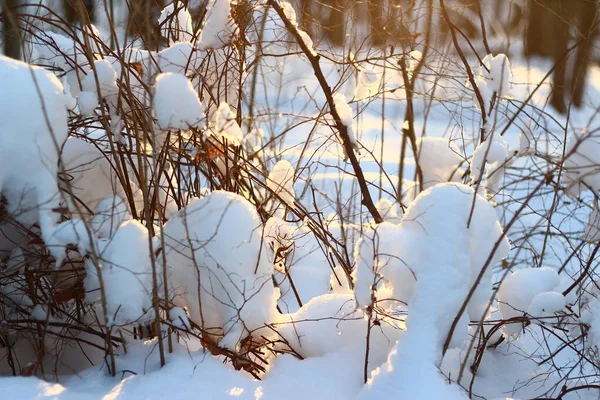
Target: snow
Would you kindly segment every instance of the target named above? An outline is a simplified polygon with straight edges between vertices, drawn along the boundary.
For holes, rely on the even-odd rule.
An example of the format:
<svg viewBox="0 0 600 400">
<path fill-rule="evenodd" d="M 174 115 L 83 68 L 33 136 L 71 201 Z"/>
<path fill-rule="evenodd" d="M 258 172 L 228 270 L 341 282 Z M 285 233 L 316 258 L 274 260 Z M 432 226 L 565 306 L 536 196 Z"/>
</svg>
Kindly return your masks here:
<svg viewBox="0 0 600 400">
<path fill-rule="evenodd" d="M 223 138 L 230 144 L 235 145 L 239 145 L 243 139 L 243 135 L 241 129 L 236 120 L 236 116 L 227 102 L 221 102 L 218 107 L 218 109 L 213 112 L 210 119 L 210 129 L 209 134 L 218 138 Z"/>
<path fill-rule="evenodd" d="M 354 272 L 356 298 L 359 305 L 364 306 L 371 304 L 371 292 L 376 288 L 376 298 L 381 297 L 377 292 L 391 290 L 390 297 L 402 304 L 410 304 L 423 269 L 440 267 L 451 270 L 461 268 L 453 273 L 466 278 L 460 283 L 461 290 L 456 290 L 457 297 L 451 300 L 448 292 L 444 300 L 449 304 L 453 301 L 459 304 L 464 300 L 470 282 L 475 282 L 496 242 L 501 241 L 469 303 L 468 313 L 471 320 L 479 320 L 484 314 L 491 296 L 491 267 L 507 255 L 509 248 L 508 240 L 502 237 L 502 231 L 492 206 L 477 194 L 473 214 L 472 224 L 467 228 L 468 221 L 474 196 L 473 189 L 465 185 L 448 183 L 435 186 L 423 192 L 409 205 L 399 225 L 384 222 L 365 234 L 358 243 L 355 250 L 355 260 L 357 266 Z M 380 279 L 388 283 L 379 288 L 377 283 Z M 434 253 L 424 249 L 435 249 Z M 448 276 L 446 282 L 453 282 Z"/>
<path fill-rule="evenodd" d="M 120 225 L 110 240 L 107 240 L 99 250 L 102 276 L 106 296 L 108 324 L 119 326 L 135 323 L 140 324 L 147 323 L 153 320 L 154 314 L 151 301 L 152 285 L 152 268 L 149 244 L 149 235 L 147 230 L 139 221 L 131 220 L 125 222 Z M 86 287 L 86 291 L 94 289 Z"/>
<path fill-rule="evenodd" d="M 314 45 L 312 40 L 308 33 L 299 27 L 297 18 L 296 13 L 293 7 L 288 1 L 282 1 L 279 3 L 286 17 L 298 33 L 302 41 L 306 46 L 313 56 L 318 55 L 314 49 Z"/>
<path fill-rule="evenodd" d="M 309 227 L 304 224 L 299 225 L 286 222 L 277 217 L 271 217 L 265 225 L 264 239 L 271 249 L 269 255 L 275 267 L 274 279 L 280 291 L 279 308 L 286 312 L 294 312 L 314 298 L 329 292 L 332 271 L 324 250 Z"/>
<path fill-rule="evenodd" d="M 526 312 L 533 317 L 538 317 L 552 315 L 556 312 L 562 310 L 566 304 L 566 300 L 562 294 L 556 291 L 561 283 L 557 271 L 547 267 L 527 268 L 512 273 L 502 284 L 498 293 L 499 309 L 504 319 L 523 316 Z M 522 330 L 522 322 L 503 325 L 502 331 L 505 336 L 517 336 Z"/>
<path fill-rule="evenodd" d="M 583 192 L 589 189 L 596 193 L 600 190 L 600 170 L 596 158 L 597 155 L 600 150 L 600 138 L 596 133 L 584 131 L 571 135 L 568 140 L 565 150 L 566 159 L 563 164 L 564 171 L 563 172 L 564 182 L 567 187 L 567 193 L 573 197 L 577 197 Z"/>
<path fill-rule="evenodd" d="M 376 71 L 370 68 L 366 67 L 367 68 L 362 68 L 357 72 L 356 85 L 354 96 L 355 99 L 364 99 L 374 95 L 379 91 L 380 82 L 380 78 Z"/>
<path fill-rule="evenodd" d="M 407 332 L 391 352 L 386 363 L 376 370 L 359 398 L 366 399 L 380 398 L 390 392 L 403 393 L 409 398 L 446 398 L 459 399 L 466 398 L 455 385 L 449 385 L 448 380 L 441 375 L 437 368 L 442 358 L 442 346 L 453 320 L 471 287 L 484 267 L 484 263 L 496 240 L 502 239 L 500 227 L 490 204 L 478 196 L 474 212 L 478 214 L 470 228 L 465 227 L 474 190 L 463 185 L 441 184 L 421 193 L 408 208 L 399 228 L 399 239 L 406 252 L 397 252 L 414 272 L 416 281 L 409 303 L 410 313 L 406 321 Z M 477 320 L 483 316 L 491 296 L 491 274 L 489 269 L 482 273 L 481 282 L 469 304 L 468 313 L 471 320 Z M 508 243 L 505 238 L 491 261 L 498 261 L 508 253 Z M 454 335 L 463 336 L 467 328 L 461 321 Z M 417 251 L 424 246 L 434 250 L 427 252 Z M 390 240 L 389 236 L 381 235 L 382 240 Z M 382 275 L 386 276 L 391 271 L 384 269 Z M 488 236 L 481 241 L 483 232 Z"/>
<path fill-rule="evenodd" d="M 158 121 L 158 126 L 162 129 L 188 129 L 191 127 L 196 127 L 200 128 L 203 126 L 204 110 L 197 93 L 188 78 L 180 74 L 167 72 L 158 75 L 155 82 L 153 101 L 153 109 Z M 177 97 L 177 102 L 171 101 Z"/>
<path fill-rule="evenodd" d="M 122 223 L 131 219 L 132 218 L 128 210 L 128 206 L 124 200 L 117 196 L 108 196 L 99 202 L 95 208 L 94 215 L 90 222 L 90 226 L 97 237 L 103 239 L 111 238 Z"/>
<path fill-rule="evenodd" d="M 192 21 L 191 15 L 183 3 L 176 1 L 163 8 L 158 19 L 158 23 L 160 27 L 161 35 L 168 40 L 170 45 L 179 41 L 191 41 L 193 36 Z"/>
<path fill-rule="evenodd" d="M 206 21 L 201 31 L 199 42 L 199 49 L 203 50 L 220 48 L 229 44 L 233 36 L 236 31 L 236 27 L 230 14 L 231 5 L 229 0 L 211 0 L 207 8 Z"/>
<path fill-rule="evenodd" d="M 126 199 L 126 194 L 116 172 L 111 165 L 110 160 L 100 149 L 91 143 L 79 138 L 69 137 L 62 148 L 61 159 L 65 173 L 69 177 L 68 181 L 61 181 L 60 185 L 64 191 L 70 211 L 76 215 L 88 218 L 103 200 L 114 195 Z M 134 184 L 134 193 L 137 191 Z"/>
<path fill-rule="evenodd" d="M 383 224 L 373 224 L 352 170 L 344 158 L 325 99 L 306 57 L 290 48 L 295 40 L 264 1 L 252 5 L 250 23 L 241 33 L 231 15 L 243 9 L 228 0 L 212 0 L 205 4 L 177 1 L 160 12 L 163 40 L 153 51 L 139 49 L 124 27 L 115 24 L 117 45 L 82 50 L 83 38 L 98 41 L 109 25 L 87 26 L 77 40 L 31 27 L 34 59 L 49 66 L 56 76 L 17 63 L 19 73 L 2 74 L 0 101 L 0 157 L 6 166 L 0 173 L 0 291 L 7 303 L 0 320 L 0 359 L 15 358 L 18 372 L 45 378 L 5 378 L 0 384 L 4 397 L 77 399 L 176 398 L 319 399 L 464 399 L 473 378 L 473 398 L 554 398 L 562 388 L 593 381 L 600 342 L 600 297 L 591 259 L 598 237 L 597 120 L 600 68 L 591 65 L 584 107 L 571 109 L 568 118 L 546 105 L 552 84 L 545 82 L 506 131 L 506 123 L 552 66 L 551 61 L 520 59 L 521 41 L 499 39 L 495 25 L 488 32 L 489 48 L 511 50 L 511 62 L 504 54 L 484 56 L 484 67 L 467 51 L 485 105 L 479 112 L 461 62 L 432 46 L 415 81 L 413 100 L 417 154 L 406 151 L 403 175 L 398 177 L 399 150 L 407 127 L 405 92 L 396 57 L 405 57 L 411 79 L 423 57 L 422 37 L 406 50 L 362 46 L 363 25 L 348 24 L 350 48 L 323 47 L 319 62 L 353 146 L 362 148 L 359 161 Z M 158 302 L 166 365 L 160 367 L 158 339 L 140 340 L 131 331 L 154 321 L 152 266 L 157 271 Z M 116 376 L 108 376 L 104 338 L 85 332 L 73 339 L 75 327 L 111 332 L 126 343 L 115 342 Z M 200 138 L 220 154 L 210 164 L 197 155 Z M 52 121 L 46 121 L 31 74 L 41 81 Z M 151 191 L 158 186 L 155 208 L 151 214 L 140 187 Z M 289 2 L 280 4 L 295 29 L 302 23 Z M 84 301 L 64 299 L 63 290 L 77 290 L 84 284 Z M 236 357 L 248 358 L 262 368 L 253 377 Z M 299 29 L 302 42 L 316 55 L 309 33 Z M 116 19 L 126 21 L 126 10 L 116 2 Z M 208 8 L 203 20 L 191 20 L 200 6 Z M 456 317 L 457 324 L 444 355 L 445 340 Z M 592 398 L 597 394 L 578 391 L 570 397 Z M 0 57 L 0 73 L 14 64 Z M 414 9 L 416 21 L 425 17 L 426 8 Z M 0 374 L 11 374 L 9 363 L 0 363 Z M 539 181 L 541 189 L 532 199 L 527 196 Z M 423 174 L 422 188 L 417 181 L 417 164 Z M 481 111 L 485 111 L 489 123 L 481 125 Z M 50 201 L 40 204 L 38 190 Z M 482 4 L 488 22 L 491 8 Z M 132 121 L 132 114 L 151 117 Z M 485 54 L 475 40 L 475 52 Z M 517 316 L 518 323 L 501 323 Z"/>
<path fill-rule="evenodd" d="M 178 297 L 175 303 L 187 307 L 191 320 L 209 332 L 222 346 L 235 350 L 239 343 L 253 331 L 270 322 L 276 306 L 277 292 L 272 283 L 273 266 L 268 261 L 262 238 L 263 229 L 255 209 L 245 199 L 232 193 L 216 191 L 201 199 L 193 202 L 168 221 L 163 228 L 166 263 L 169 273 L 169 283 Z"/>
<path fill-rule="evenodd" d="M 44 240 L 48 241 L 59 216 L 53 209 L 58 208 L 59 202 L 57 177 L 59 150 L 68 135 L 66 103 L 62 85 L 54 75 L 42 68 L 32 66 L 0 55 L 0 74 L 4 86 L 0 92 L 0 157 L 3 166 L 0 170 L 0 192 L 7 200 L 6 211 L 22 224 L 29 225 L 39 222 Z"/>
<path fill-rule="evenodd" d="M 455 143 L 443 138 L 433 137 L 422 137 L 417 141 L 418 153 L 418 162 L 423 175 L 423 188 L 427 189 L 439 183 L 452 182 L 456 182 L 460 180 L 462 173 L 460 167 L 463 160 L 460 151 Z"/>
<path fill-rule="evenodd" d="M 185 75 L 190 71 L 194 71 L 200 67 L 201 60 L 198 53 L 194 48 L 192 42 L 178 42 L 173 44 L 169 47 L 159 52 L 156 57 L 158 63 L 158 67 L 161 72 L 170 72 Z"/>
<path fill-rule="evenodd" d="M 483 100 L 486 113 L 489 113 L 492 102 L 495 96 L 499 98 L 508 95 L 511 89 L 512 74 L 510 62 L 505 54 L 498 54 L 495 56 L 488 54 L 482 60 L 483 65 L 478 68 L 478 73 L 475 77 L 475 82 Z M 474 96 L 474 98 L 477 108 L 481 107 Z"/>
<path fill-rule="evenodd" d="M 497 134 L 492 134 L 492 137 L 479 144 L 475 149 L 472 155 L 471 164 L 471 173 L 470 175 L 472 184 L 481 183 L 483 171 L 486 170 L 486 179 L 483 185 L 487 191 L 490 198 L 499 191 L 500 185 L 503 178 L 505 170 L 512 162 L 511 153 L 505 140 Z"/>
<path fill-rule="evenodd" d="M 596 203 L 589 213 L 588 218 L 588 222 L 585 227 L 582 239 L 589 242 L 597 242 L 600 238 L 600 214 L 597 203 Z"/>
<path fill-rule="evenodd" d="M 82 115 L 93 115 L 94 111 L 99 104 L 97 94 L 94 92 L 87 91 L 83 91 L 79 93 L 77 104 L 79 109 L 79 110 Z"/>
<path fill-rule="evenodd" d="M 295 193 L 293 185 L 295 176 L 294 169 L 288 160 L 280 160 L 275 165 L 269 174 L 267 181 L 267 187 L 282 200 L 283 203 L 288 206 L 293 207 L 295 198 Z"/>
<path fill-rule="evenodd" d="M 384 220 L 393 224 L 399 224 L 403 215 L 403 212 L 399 205 L 395 201 L 391 201 L 385 198 L 380 198 L 375 205 L 378 211 Z"/>
<path fill-rule="evenodd" d="M 345 97 L 342 93 L 337 92 L 333 94 L 333 98 L 336 110 L 339 116 L 342 123 L 347 127 L 347 131 L 352 147 L 358 150 L 358 144 L 355 137 L 354 133 L 353 124 L 353 113 L 351 108 L 348 104 Z"/>
</svg>

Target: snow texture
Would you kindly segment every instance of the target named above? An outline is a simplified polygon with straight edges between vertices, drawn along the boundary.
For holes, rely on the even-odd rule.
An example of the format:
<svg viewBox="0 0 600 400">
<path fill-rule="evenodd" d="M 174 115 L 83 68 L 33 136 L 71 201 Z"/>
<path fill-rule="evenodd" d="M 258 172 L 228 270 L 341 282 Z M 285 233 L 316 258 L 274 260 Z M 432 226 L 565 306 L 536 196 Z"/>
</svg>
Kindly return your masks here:
<svg viewBox="0 0 600 400">
<path fill-rule="evenodd" d="M 193 36 L 192 18 L 189 12 L 183 2 L 175 1 L 163 9 L 158 19 L 158 23 L 163 37 L 168 40 L 170 45 L 182 41 L 191 41 Z"/>
<path fill-rule="evenodd" d="M 269 262 L 262 238 L 263 228 L 254 207 L 241 197 L 232 193 L 217 191 L 188 205 L 166 223 L 162 231 L 164 236 L 166 261 L 170 276 L 169 283 L 177 295 L 180 305 L 187 307 L 191 320 L 214 335 L 215 340 L 219 340 L 222 346 L 233 349 L 254 330 L 271 321 L 278 295 L 272 282 L 273 265 Z"/>
<path fill-rule="evenodd" d="M 59 151 L 68 134 L 66 105 L 62 84 L 53 74 L 41 68 L 32 66 L 0 55 L 0 74 L 3 83 L 0 92 L 0 157 L 2 164 L 0 171 L 0 192 L 7 200 L 7 212 L 21 223 L 29 226 L 39 221 L 44 241 L 48 242 L 53 229 L 59 218 L 59 214 L 54 211 L 59 205 L 58 180 L 58 167 Z"/>
<path fill-rule="evenodd" d="M 190 127 L 203 128 L 204 110 L 197 93 L 188 78 L 180 74 L 167 72 L 159 74 L 156 79 L 155 84 L 153 102 L 153 108 L 160 128 L 165 130 L 172 129 L 189 129 Z M 177 98 L 177 102 L 172 100 Z"/>
<path fill-rule="evenodd" d="M 566 300 L 558 289 L 560 282 L 558 273 L 553 269 L 546 267 L 540 268 L 530 268 L 519 270 L 511 274 L 502 284 L 498 292 L 499 309 L 504 319 L 522 316 L 526 313 L 532 317 L 545 317 L 562 310 L 566 304 Z M 504 336 L 517 336 L 523 330 L 523 322 L 519 321 L 517 323 L 505 324 L 502 328 Z"/>
<path fill-rule="evenodd" d="M 295 193 L 293 185 L 295 177 L 294 169 L 288 160 L 280 160 L 275 165 L 269 174 L 267 181 L 267 187 L 275 194 L 279 197 L 284 204 L 290 207 L 294 207 Z"/>
<path fill-rule="evenodd" d="M 222 48 L 230 43 L 233 37 L 236 32 L 237 28 L 231 16 L 231 7 L 230 0 L 211 0 L 207 8 L 206 21 L 201 31 L 198 48 L 202 50 Z"/>
</svg>

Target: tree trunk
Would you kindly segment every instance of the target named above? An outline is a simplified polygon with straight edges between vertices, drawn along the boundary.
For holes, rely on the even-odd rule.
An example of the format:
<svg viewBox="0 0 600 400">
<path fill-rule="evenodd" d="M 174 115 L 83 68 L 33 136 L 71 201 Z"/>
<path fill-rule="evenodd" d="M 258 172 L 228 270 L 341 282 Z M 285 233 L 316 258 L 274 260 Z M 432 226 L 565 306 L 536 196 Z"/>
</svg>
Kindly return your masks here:
<svg viewBox="0 0 600 400">
<path fill-rule="evenodd" d="M 82 25 L 87 25 L 93 21 L 93 0 L 64 0 L 65 16 L 65 20 L 71 24 L 74 24 L 78 22 Z"/>
<path fill-rule="evenodd" d="M 582 105 L 587 69 L 589 62 L 595 37 L 597 30 L 592 30 L 598 10 L 598 4 L 596 1 L 584 2 L 577 2 L 578 7 L 577 12 L 577 23 L 579 34 L 586 38 L 577 49 L 574 68 L 572 76 L 572 100 L 574 105 L 578 107 Z M 575 39 L 579 39 L 581 36 L 577 35 Z"/>
<path fill-rule="evenodd" d="M 0 3 L 4 10 L 3 14 L 4 30 L 4 54 L 9 57 L 16 59 L 21 59 L 21 45 L 20 30 L 17 15 L 17 9 L 19 0 L 1 0 Z"/>
</svg>

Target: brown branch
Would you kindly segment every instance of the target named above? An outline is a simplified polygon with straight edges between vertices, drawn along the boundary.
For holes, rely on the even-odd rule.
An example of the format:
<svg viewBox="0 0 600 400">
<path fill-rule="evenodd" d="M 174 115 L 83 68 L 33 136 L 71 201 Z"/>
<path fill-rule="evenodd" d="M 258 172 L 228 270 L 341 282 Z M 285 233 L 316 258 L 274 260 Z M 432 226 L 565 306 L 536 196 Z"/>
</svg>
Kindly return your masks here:
<svg viewBox="0 0 600 400">
<path fill-rule="evenodd" d="M 313 54 L 313 50 L 309 48 L 303 40 L 296 27 L 290 21 L 279 4 L 276 0 L 268 0 L 268 4 L 273 8 L 284 23 L 287 29 L 297 41 L 302 51 L 308 59 L 312 67 L 314 74 L 317 79 L 324 94 L 336 127 L 342 140 L 342 144 L 354 170 L 362 195 L 362 203 L 369 211 L 376 223 L 382 223 L 383 219 L 376 208 L 368 189 L 367 183 L 353 148 L 348 132 L 348 127 L 343 123 L 335 105 L 331 88 L 328 84 L 319 64 L 319 55 Z"/>
</svg>

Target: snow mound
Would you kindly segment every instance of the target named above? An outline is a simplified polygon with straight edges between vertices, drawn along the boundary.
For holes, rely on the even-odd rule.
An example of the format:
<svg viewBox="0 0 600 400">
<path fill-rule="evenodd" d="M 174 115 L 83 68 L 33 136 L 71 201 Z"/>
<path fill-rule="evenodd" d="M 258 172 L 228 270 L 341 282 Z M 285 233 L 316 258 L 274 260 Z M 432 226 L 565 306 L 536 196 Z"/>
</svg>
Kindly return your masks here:
<svg viewBox="0 0 600 400">
<path fill-rule="evenodd" d="M 295 198 L 295 193 L 293 185 L 295 177 L 294 169 L 289 161 L 285 160 L 280 160 L 275 165 L 271 172 L 269 174 L 267 181 L 267 187 L 271 190 L 289 207 L 293 207 Z"/>
<path fill-rule="evenodd" d="M 483 316 L 491 296 L 491 266 L 509 253 L 509 244 L 503 236 L 492 205 L 477 195 L 472 224 L 466 228 L 475 191 L 466 185 L 440 184 L 421 193 L 409 206 L 395 236 L 391 237 L 378 232 L 380 241 L 399 240 L 400 246 L 396 253 L 414 273 L 416 281 L 409 303 L 409 315 L 406 321 L 407 331 L 389 356 L 387 362 L 374 372 L 372 378 L 359 397 L 363 399 L 382 398 L 385 393 L 403 393 L 409 398 L 441 398 L 462 399 L 466 397 L 457 386 L 448 384 L 437 369 L 442 357 L 442 345 L 445 340 L 452 322 L 472 286 L 477 282 L 478 286 L 467 307 L 468 315 L 471 320 L 478 320 Z M 453 337 L 453 343 L 466 335 L 466 321 L 459 323 Z M 387 267 L 379 269 L 382 276 L 392 283 L 397 283 Z M 492 263 L 482 270 L 498 239 L 501 244 L 490 259 Z"/>
<path fill-rule="evenodd" d="M 142 224 L 135 220 L 130 220 L 120 225 L 111 239 L 102 243 L 99 248 L 102 275 L 106 296 L 108 319 L 106 323 L 119 326 L 135 323 L 149 323 L 154 317 L 151 300 L 152 286 L 152 269 L 148 230 Z"/>
<path fill-rule="evenodd" d="M 0 75 L 2 79 L 2 90 L 0 90 L 0 157 L 2 164 L 0 171 L 0 193 L 7 199 L 7 212 L 22 224 L 31 225 L 39 221 L 44 241 L 48 241 L 59 216 L 54 210 L 59 206 L 58 179 L 57 175 L 58 169 L 59 151 L 68 134 L 66 103 L 62 84 L 53 74 L 41 68 L 35 67 L 0 55 Z"/>
<path fill-rule="evenodd" d="M 583 192 L 589 189 L 596 193 L 600 192 L 600 160 L 597 158 L 600 153 L 600 135 L 594 133 L 585 132 L 572 135 L 569 139 L 565 151 L 566 159 L 563 164 L 563 181 L 567 187 L 567 193 L 572 197 L 577 197 Z"/>
<path fill-rule="evenodd" d="M 262 237 L 263 228 L 255 208 L 242 197 L 228 192 L 217 191 L 188 205 L 166 223 L 162 231 L 165 243 L 164 251 L 169 274 L 169 284 L 178 296 L 177 303 L 188 308 L 191 320 L 201 326 L 217 340 L 222 336 L 221 345 L 233 349 L 254 330 L 270 322 L 275 311 L 278 294 L 272 282 L 273 266 L 269 261 Z"/>
<path fill-rule="evenodd" d="M 210 129 L 207 133 L 218 138 L 223 138 L 230 144 L 235 145 L 239 145 L 244 137 L 240 127 L 237 122 L 235 113 L 234 113 L 227 102 L 221 102 L 216 110 L 212 113 L 210 121 Z"/>
<path fill-rule="evenodd" d="M 502 284 L 498 292 L 499 311 L 502 315 L 503 319 L 507 319 L 522 316 L 526 313 L 532 317 L 544 317 L 552 315 L 556 312 L 563 310 L 566 304 L 566 298 L 560 293 L 559 286 L 561 282 L 558 274 L 553 268 L 543 267 L 541 268 L 527 268 L 512 273 Z M 504 336 L 517 336 L 523 329 L 523 323 L 513 323 L 503 325 L 502 329 Z"/>
<path fill-rule="evenodd" d="M 188 78 L 180 74 L 167 72 L 159 74 L 156 79 L 153 101 L 154 112 L 157 118 L 160 129 L 188 129 L 191 127 L 201 128 L 203 126 L 204 112 L 202 104 L 199 99 L 198 95 Z"/>
<path fill-rule="evenodd" d="M 206 22 L 201 32 L 199 42 L 198 48 L 202 50 L 220 48 L 230 43 L 237 28 L 231 16 L 231 7 L 230 0 L 212 0 L 207 7 Z"/>
</svg>

